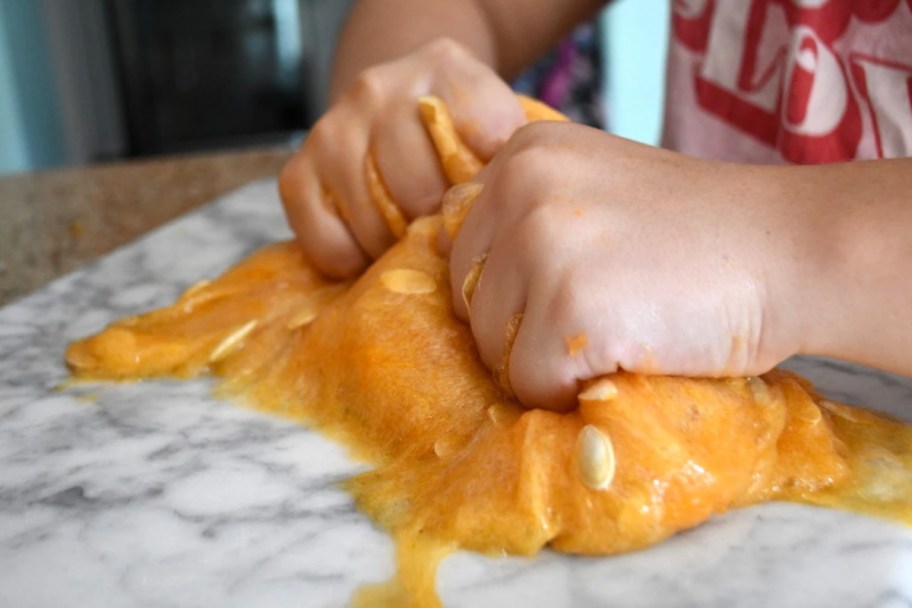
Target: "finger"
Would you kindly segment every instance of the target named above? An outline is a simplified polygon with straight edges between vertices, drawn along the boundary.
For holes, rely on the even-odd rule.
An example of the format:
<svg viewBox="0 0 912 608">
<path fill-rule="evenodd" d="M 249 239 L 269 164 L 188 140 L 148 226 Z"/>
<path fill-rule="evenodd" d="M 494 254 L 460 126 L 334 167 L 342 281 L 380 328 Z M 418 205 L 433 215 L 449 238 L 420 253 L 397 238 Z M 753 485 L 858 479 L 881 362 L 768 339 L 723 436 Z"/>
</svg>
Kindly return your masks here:
<svg viewBox="0 0 912 608">
<path fill-rule="evenodd" d="M 394 236 L 371 196 L 366 182 L 365 163 L 368 153 L 367 142 L 360 139 L 359 133 L 355 132 L 339 134 L 344 139 L 331 149 L 327 149 L 318 161 L 318 171 L 323 184 L 335 201 L 341 217 L 350 228 L 351 232 L 362 249 L 373 259 L 380 257 L 395 241 Z"/>
<path fill-rule="evenodd" d="M 490 205 L 486 192 L 483 188 L 475 198 L 450 251 L 450 277 L 453 296 L 454 313 L 462 320 L 469 320 L 469 304 L 472 298 L 472 292 L 477 288 L 494 235 L 495 223 L 485 208 Z M 448 243 L 444 242 L 444 248 Z"/>
<path fill-rule="evenodd" d="M 371 148 L 384 183 L 393 199 L 409 220 L 435 213 L 439 207 L 440 201 L 447 186 L 436 152 L 420 119 L 416 107 L 402 107 L 394 116 L 378 125 L 371 141 Z"/>
<path fill-rule="evenodd" d="M 441 76 L 444 80 L 440 84 L 440 96 L 449 108 L 456 130 L 462 140 L 484 161 L 489 161 L 515 131 L 527 122 L 521 104 L 508 85 L 486 66 L 480 63 L 470 63 L 456 76 L 449 72 Z"/>
<path fill-rule="evenodd" d="M 468 298 L 469 304 L 471 327 L 483 362 L 501 378 L 506 389 L 509 385 L 509 356 L 525 306 L 525 286 L 524 277 L 517 271 L 514 252 L 502 244 L 493 248 L 487 256 L 476 287 Z"/>
<path fill-rule="evenodd" d="M 334 208 L 331 201 L 321 187 L 309 161 L 299 153 L 283 170 L 279 181 L 281 198 L 290 225 L 307 257 L 320 272 L 336 278 L 347 278 L 357 274 L 367 265 L 368 259 Z"/>
<path fill-rule="evenodd" d="M 519 185 L 510 182 L 504 189 L 504 182 L 499 180 L 503 166 L 503 156 L 497 156 L 470 181 L 453 187 L 445 194 L 443 204 L 444 228 L 438 236 L 438 248 L 442 255 L 450 254 L 451 277 L 454 299 L 454 312 L 463 320 L 468 319 L 468 310 L 461 301 L 462 288 L 467 277 L 489 248 L 498 226 L 515 226 L 526 206 L 517 204 L 505 205 L 493 192 L 509 192 L 514 202 L 536 196 L 535 179 L 522 181 Z M 456 239 L 449 235 L 456 234 Z"/>
<path fill-rule="evenodd" d="M 439 233 L 438 244 L 438 251 L 445 256 L 450 253 L 453 241 L 457 236 L 463 225 L 476 200 L 483 190 L 483 185 L 475 182 L 468 182 L 451 187 L 444 195 L 441 204 L 441 211 L 443 219 L 443 230 Z"/>
<path fill-rule="evenodd" d="M 517 398 L 527 406 L 565 412 L 576 405 L 580 381 L 591 377 L 591 364 L 594 357 L 593 349 L 599 345 L 590 342 L 596 336 L 590 336 L 585 327 L 577 324 L 583 319 L 596 319 L 596 310 L 587 305 L 589 299 L 587 293 L 544 281 L 540 284 L 530 286 L 525 306 L 524 318 L 513 345 L 509 364 L 510 384 Z M 599 370 L 602 374 L 616 371 L 602 364 Z"/>
<path fill-rule="evenodd" d="M 396 239 L 400 239 L 406 234 L 408 226 L 408 220 L 390 194 L 380 173 L 372 154 L 368 154 L 364 162 L 365 179 L 369 192 L 370 198 L 384 220 L 391 233 Z"/>
</svg>

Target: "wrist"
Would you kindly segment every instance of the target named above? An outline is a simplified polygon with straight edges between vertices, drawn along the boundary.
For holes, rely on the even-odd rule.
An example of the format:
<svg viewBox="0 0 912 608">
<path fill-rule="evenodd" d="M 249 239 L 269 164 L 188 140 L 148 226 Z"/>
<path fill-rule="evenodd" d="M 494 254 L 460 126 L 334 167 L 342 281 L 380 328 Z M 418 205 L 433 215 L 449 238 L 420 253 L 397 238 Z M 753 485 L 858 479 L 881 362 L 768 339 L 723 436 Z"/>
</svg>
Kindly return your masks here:
<svg viewBox="0 0 912 608">
<path fill-rule="evenodd" d="M 860 278 L 873 270 L 877 260 L 869 260 L 872 249 L 871 239 L 876 237 L 858 214 L 864 204 L 859 198 L 858 180 L 848 175 L 854 171 L 855 165 L 836 164 L 816 166 L 786 166 L 778 168 L 783 177 L 778 183 L 780 208 L 790 224 L 790 237 L 795 253 L 786 272 L 789 292 L 784 299 L 795 322 L 796 354 L 852 358 L 852 346 L 859 338 L 855 335 L 861 328 L 859 315 L 868 314 L 860 304 L 864 283 Z"/>
<path fill-rule="evenodd" d="M 815 174 L 815 167 L 780 166 L 750 167 L 754 176 L 752 204 L 756 206 L 761 220 L 753 230 L 760 230 L 762 266 L 767 298 L 762 321 L 761 358 L 774 364 L 797 354 L 821 354 L 830 348 L 831 328 L 838 323 L 837 308 L 833 306 L 834 290 L 839 286 L 837 245 L 832 236 L 833 213 L 827 206 L 828 195 L 820 176 Z"/>
</svg>

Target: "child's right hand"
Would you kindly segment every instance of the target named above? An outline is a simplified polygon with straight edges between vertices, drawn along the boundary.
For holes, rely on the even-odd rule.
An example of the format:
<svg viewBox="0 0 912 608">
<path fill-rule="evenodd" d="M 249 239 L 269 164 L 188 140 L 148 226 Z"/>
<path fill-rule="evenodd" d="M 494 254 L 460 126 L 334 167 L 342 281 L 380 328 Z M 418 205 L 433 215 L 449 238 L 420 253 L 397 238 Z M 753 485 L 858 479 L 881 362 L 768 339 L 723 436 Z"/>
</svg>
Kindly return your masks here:
<svg viewBox="0 0 912 608">
<path fill-rule="evenodd" d="M 355 83 L 314 126 L 304 144 L 283 170 L 280 179 L 280 191 L 290 225 L 314 266 L 329 276 L 344 278 L 357 274 L 394 243 L 394 237 L 371 197 L 366 178 L 366 164 L 370 155 L 389 194 L 407 220 L 436 212 L 447 186 L 438 157 L 420 119 L 417 99 L 432 94 L 446 102 L 460 138 L 483 160 L 488 161 L 513 132 L 527 121 L 515 96 L 495 72 L 455 42 L 439 39 L 402 58 L 364 71 Z"/>
<path fill-rule="evenodd" d="M 448 192 L 443 213 L 468 211 L 449 252 L 454 312 L 470 323 L 481 359 L 525 406 L 565 411 L 576 405 L 581 382 L 623 370 L 633 373 L 716 377 L 762 374 L 803 348 L 814 348 L 817 330 L 831 319 L 832 285 L 827 275 L 831 248 L 819 218 L 828 201 L 807 195 L 810 174 L 793 167 L 770 167 L 703 160 L 633 142 L 578 124 L 549 122 L 527 125 L 517 132 L 472 182 Z"/>
</svg>

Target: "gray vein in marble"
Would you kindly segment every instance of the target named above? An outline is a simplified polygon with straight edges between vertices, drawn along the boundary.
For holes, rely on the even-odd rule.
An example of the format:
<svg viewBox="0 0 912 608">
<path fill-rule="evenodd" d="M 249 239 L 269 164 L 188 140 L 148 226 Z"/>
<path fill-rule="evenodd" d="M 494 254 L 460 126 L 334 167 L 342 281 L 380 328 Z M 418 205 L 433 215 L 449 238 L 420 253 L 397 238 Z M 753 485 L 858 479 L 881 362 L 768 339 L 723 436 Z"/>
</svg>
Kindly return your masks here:
<svg viewBox="0 0 912 608">
<path fill-rule="evenodd" d="M 0 607 L 99 606 L 183 607 L 188 606 L 344 607 L 359 584 L 387 579 L 393 572 L 392 542 L 355 509 L 337 482 L 360 469 L 338 447 L 307 428 L 213 399 L 208 381 L 71 386 L 55 390 L 67 377 L 62 354 L 68 341 L 96 331 L 117 318 L 169 303 L 188 285 L 217 274 L 262 244 L 288 237 L 272 181 L 256 182 L 66 277 L 0 311 Z M 912 530 L 845 513 L 789 504 L 770 504 L 726 514 L 654 548 L 620 557 L 580 558 L 545 552 L 534 560 L 459 553 L 443 563 L 438 581 L 446 606 L 801 606 L 912 606 Z M 802 359 L 788 363 L 838 400 L 875 406 L 909 419 L 912 415 L 912 381 L 838 362 Z"/>
</svg>

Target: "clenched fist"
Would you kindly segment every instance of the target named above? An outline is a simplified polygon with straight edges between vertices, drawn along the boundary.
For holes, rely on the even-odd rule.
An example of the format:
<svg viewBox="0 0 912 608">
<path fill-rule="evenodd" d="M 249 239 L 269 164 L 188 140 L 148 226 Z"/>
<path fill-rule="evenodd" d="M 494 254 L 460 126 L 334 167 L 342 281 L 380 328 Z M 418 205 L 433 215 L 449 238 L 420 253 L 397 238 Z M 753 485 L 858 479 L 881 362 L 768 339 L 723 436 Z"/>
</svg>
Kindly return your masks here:
<svg viewBox="0 0 912 608">
<path fill-rule="evenodd" d="M 479 186 L 463 185 L 447 194 L 443 210 L 467 203 L 453 198 L 476 197 L 451 249 L 451 276 L 456 314 L 470 321 L 482 358 L 526 405 L 560 410 L 574 404 L 580 381 L 623 369 L 631 372 L 712 376 L 761 374 L 800 349 L 804 315 L 814 315 L 813 279 L 799 280 L 799 272 L 813 278 L 813 247 L 799 237 L 805 213 L 777 191 L 781 168 L 704 161 L 625 140 L 583 126 L 555 122 L 529 124 L 518 131 L 475 180 Z"/>
</svg>

